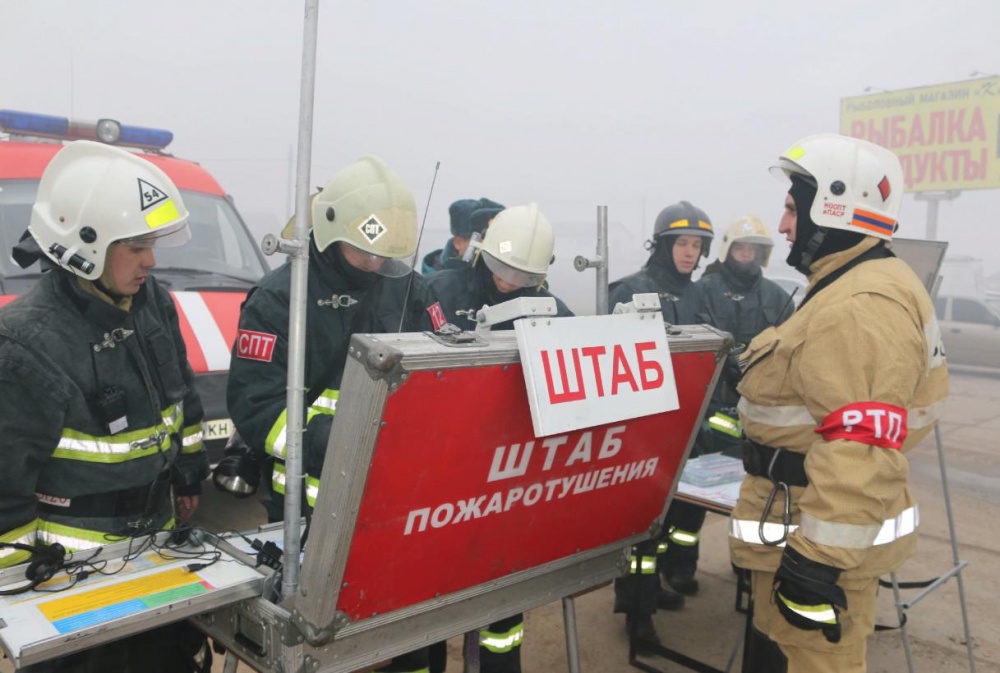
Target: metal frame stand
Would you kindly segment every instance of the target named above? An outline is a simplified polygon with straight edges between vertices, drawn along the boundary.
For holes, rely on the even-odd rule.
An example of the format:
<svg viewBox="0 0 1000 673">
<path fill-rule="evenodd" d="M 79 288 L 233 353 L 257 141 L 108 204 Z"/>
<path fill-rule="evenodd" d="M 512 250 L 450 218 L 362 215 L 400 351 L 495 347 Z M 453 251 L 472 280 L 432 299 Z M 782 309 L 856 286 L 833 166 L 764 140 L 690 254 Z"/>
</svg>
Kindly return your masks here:
<svg viewBox="0 0 1000 673">
<path fill-rule="evenodd" d="M 941 440 L 939 425 L 934 427 L 934 434 L 937 448 L 943 493 L 952 550 L 953 566 L 913 598 L 905 601 L 901 600 L 900 589 L 896 573 L 890 574 L 896 608 L 899 619 L 908 670 L 911 673 L 915 672 L 909 640 L 905 611 L 918 603 L 933 591 L 953 577 L 957 578 L 957 583 L 970 673 L 975 673 L 972 638 L 969 623 L 962 572 L 969 563 L 960 559 L 949 490 L 943 444 Z"/>
</svg>

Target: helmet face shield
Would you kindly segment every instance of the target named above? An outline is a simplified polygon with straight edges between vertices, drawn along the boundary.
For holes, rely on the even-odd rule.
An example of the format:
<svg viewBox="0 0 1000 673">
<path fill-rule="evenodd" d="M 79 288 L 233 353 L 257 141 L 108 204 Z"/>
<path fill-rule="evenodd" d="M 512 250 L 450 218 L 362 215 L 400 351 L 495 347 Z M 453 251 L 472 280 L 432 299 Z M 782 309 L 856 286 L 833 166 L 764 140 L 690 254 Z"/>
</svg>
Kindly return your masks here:
<svg viewBox="0 0 1000 673">
<path fill-rule="evenodd" d="M 168 248 L 181 246 L 191 241 L 191 233 L 186 221 L 168 227 L 164 227 L 148 234 L 122 239 L 113 242 L 134 247 L 151 248 Z"/>
<path fill-rule="evenodd" d="M 489 270 L 502 281 L 510 285 L 513 285 L 519 288 L 536 287 L 541 285 L 546 278 L 546 274 L 533 273 L 524 271 L 513 267 L 495 258 L 490 253 L 483 251 L 482 256 Z"/>
<path fill-rule="evenodd" d="M 356 269 L 390 278 L 398 278 L 406 276 L 412 270 L 415 254 L 405 258 L 393 258 L 372 254 L 346 242 L 341 242 L 341 250 L 346 260 Z"/>
</svg>

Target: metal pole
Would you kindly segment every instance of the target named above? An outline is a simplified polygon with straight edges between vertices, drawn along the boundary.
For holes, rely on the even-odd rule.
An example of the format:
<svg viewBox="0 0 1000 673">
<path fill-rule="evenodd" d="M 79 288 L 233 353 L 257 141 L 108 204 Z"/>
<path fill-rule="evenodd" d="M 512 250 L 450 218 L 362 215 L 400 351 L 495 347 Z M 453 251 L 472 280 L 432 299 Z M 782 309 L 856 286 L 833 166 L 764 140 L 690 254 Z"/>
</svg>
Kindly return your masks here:
<svg viewBox="0 0 1000 673">
<path fill-rule="evenodd" d="M 576 622 L 575 604 L 573 596 L 567 596 L 562 599 L 566 640 L 568 667 L 569 673 L 580 673 L 581 669 L 578 642 Z"/>
<path fill-rule="evenodd" d="M 318 17 L 318 0 L 305 0 L 302 67 L 301 77 L 294 238 L 300 244 L 292 255 L 291 272 L 289 331 L 289 358 L 287 378 L 286 482 L 285 486 L 282 591 L 283 598 L 293 597 L 297 591 L 301 542 L 300 535 L 300 521 L 303 486 L 302 481 L 302 447 L 304 412 L 305 329 L 308 268 L 308 217 L 312 130 Z"/>
<path fill-rule="evenodd" d="M 936 424 L 934 430 L 938 452 L 939 464 L 942 480 L 942 487 L 945 503 L 954 565 L 960 567 L 965 564 L 960 560 L 957 538 L 957 533 L 955 528 L 946 469 L 943 443 L 941 439 L 940 426 Z M 963 575 L 960 570 L 956 575 L 964 631 L 966 642 L 970 673 L 975 673 L 972 638 L 968 618 L 964 588 Z"/>
<path fill-rule="evenodd" d="M 608 269 L 608 206 L 597 206 L 597 255 L 601 262 L 597 267 L 596 274 L 597 287 L 596 292 L 596 315 L 605 315 L 609 314 Z"/>
<path fill-rule="evenodd" d="M 582 272 L 590 268 L 596 268 L 595 315 L 604 315 L 609 313 L 608 272 L 608 243 L 607 206 L 597 206 L 598 224 L 596 257 L 591 260 L 579 254 L 574 260 L 574 266 L 576 270 Z"/>
<path fill-rule="evenodd" d="M 954 190 L 948 190 L 941 192 L 927 192 L 915 194 L 914 198 L 918 201 L 924 201 L 928 202 L 926 229 L 926 236 L 927 240 L 937 240 L 937 233 L 939 210 L 939 205 L 942 200 L 953 200 L 959 197 L 962 192 Z"/>
<path fill-rule="evenodd" d="M 907 664 L 907 669 L 910 673 L 914 673 L 914 667 L 907 626 L 906 625 L 906 618 L 905 609 L 902 602 L 896 573 L 892 572 L 890 575 L 894 598 L 896 606 L 897 616 L 899 622 L 905 657 Z"/>
<path fill-rule="evenodd" d="M 937 230 L 939 211 L 939 207 L 940 201 L 936 199 L 928 201 L 927 214 L 927 226 L 926 235 L 927 239 L 933 241 L 937 239 Z"/>
</svg>

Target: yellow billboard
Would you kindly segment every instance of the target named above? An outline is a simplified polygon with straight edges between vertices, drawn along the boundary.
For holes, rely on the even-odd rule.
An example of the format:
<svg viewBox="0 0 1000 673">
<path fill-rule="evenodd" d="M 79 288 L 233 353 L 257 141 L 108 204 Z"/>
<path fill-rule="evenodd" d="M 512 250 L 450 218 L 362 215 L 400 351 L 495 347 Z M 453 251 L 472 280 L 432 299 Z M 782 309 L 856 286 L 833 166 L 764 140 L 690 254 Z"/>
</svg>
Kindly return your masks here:
<svg viewBox="0 0 1000 673">
<path fill-rule="evenodd" d="M 871 141 L 889 148 L 899 156 L 904 170 L 907 192 L 982 189 L 1000 188 L 1000 76 L 845 98 L 841 100 L 841 133 Z"/>
</svg>

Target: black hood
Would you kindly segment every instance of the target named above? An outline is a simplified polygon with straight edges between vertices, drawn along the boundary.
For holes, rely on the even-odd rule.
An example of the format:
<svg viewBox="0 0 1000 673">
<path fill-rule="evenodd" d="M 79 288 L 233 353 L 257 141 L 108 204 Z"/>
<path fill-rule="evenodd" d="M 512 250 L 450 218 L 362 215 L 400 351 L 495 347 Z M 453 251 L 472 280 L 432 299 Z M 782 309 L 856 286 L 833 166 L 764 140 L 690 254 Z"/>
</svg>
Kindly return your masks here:
<svg viewBox="0 0 1000 673">
<path fill-rule="evenodd" d="M 659 271 L 669 279 L 671 287 L 682 288 L 691 282 L 691 273 L 684 274 L 677 269 L 673 257 L 673 248 L 679 236 L 659 236 L 652 253 L 646 265 Z"/>
<path fill-rule="evenodd" d="M 864 234 L 837 229 L 819 227 L 811 218 L 810 212 L 817 194 L 817 187 L 799 175 L 791 175 L 792 185 L 788 192 L 795 204 L 797 217 L 795 240 L 786 259 L 787 263 L 804 275 L 809 276 L 811 267 L 814 262 L 830 254 L 848 249 L 858 244 L 865 238 Z"/>
</svg>

